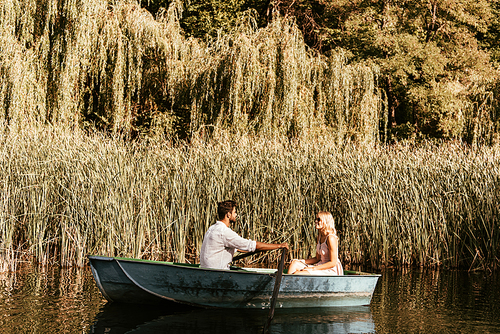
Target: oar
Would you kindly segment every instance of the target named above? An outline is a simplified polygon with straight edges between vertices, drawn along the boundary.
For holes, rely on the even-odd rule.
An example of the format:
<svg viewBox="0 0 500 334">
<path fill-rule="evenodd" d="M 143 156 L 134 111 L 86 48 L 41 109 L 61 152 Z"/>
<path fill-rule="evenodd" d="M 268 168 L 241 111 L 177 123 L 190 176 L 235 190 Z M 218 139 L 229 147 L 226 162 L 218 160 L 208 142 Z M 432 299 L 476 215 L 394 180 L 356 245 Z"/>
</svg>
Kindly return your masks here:
<svg viewBox="0 0 500 334">
<path fill-rule="evenodd" d="M 282 254 L 275 279 L 275 283 L 272 297 L 271 302 L 270 310 L 267 321 L 264 327 L 263 334 L 267 334 L 269 330 L 269 327 L 274 316 L 274 311 L 280 286 L 283 272 L 285 259 L 288 251 L 286 248 L 284 248 Z"/>
<path fill-rule="evenodd" d="M 238 255 L 234 257 L 233 258 L 232 260 L 233 262 L 249 256 L 262 252 L 262 250 L 257 250 L 253 252 L 249 252 Z"/>
</svg>

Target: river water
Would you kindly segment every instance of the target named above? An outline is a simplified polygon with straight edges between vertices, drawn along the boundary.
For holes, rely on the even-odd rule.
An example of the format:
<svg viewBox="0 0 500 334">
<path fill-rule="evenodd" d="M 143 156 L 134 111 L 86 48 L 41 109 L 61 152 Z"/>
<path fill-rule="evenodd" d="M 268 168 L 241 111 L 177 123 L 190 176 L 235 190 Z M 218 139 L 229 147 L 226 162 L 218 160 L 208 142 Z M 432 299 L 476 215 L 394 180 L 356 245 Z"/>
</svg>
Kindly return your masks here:
<svg viewBox="0 0 500 334">
<path fill-rule="evenodd" d="M 153 307 L 111 304 L 105 301 L 95 285 L 89 268 L 51 269 L 25 265 L 16 273 L 0 274 L 0 333 L 194 333 L 261 333 L 268 313 L 260 310 L 217 310 Z M 277 309 L 269 333 L 490 333 L 500 333 L 500 277 L 499 273 L 444 270 L 383 270 L 370 306 L 346 308 L 287 310 Z"/>
</svg>

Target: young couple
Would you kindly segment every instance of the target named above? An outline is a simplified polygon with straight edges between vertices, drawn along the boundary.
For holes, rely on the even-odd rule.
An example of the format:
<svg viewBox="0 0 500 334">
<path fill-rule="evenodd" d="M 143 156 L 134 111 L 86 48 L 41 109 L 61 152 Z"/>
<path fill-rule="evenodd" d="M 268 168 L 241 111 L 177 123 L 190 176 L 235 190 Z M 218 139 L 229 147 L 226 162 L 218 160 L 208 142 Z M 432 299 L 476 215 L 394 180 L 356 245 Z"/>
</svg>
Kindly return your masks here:
<svg viewBox="0 0 500 334">
<path fill-rule="evenodd" d="M 206 268 L 225 269 L 229 269 L 229 265 L 236 250 L 251 252 L 258 250 L 272 250 L 280 248 L 290 249 L 287 243 L 277 244 L 264 243 L 242 238 L 230 228 L 231 224 L 235 222 L 237 217 L 236 208 L 237 204 L 233 201 L 218 202 L 218 221 L 208 229 L 204 237 L 200 255 L 200 266 Z M 338 240 L 334 224 L 334 220 L 331 214 L 327 212 L 319 212 L 316 217 L 315 223 L 315 227 L 318 231 L 318 241 L 316 249 L 316 257 L 307 259 L 293 259 L 288 270 L 288 274 L 315 275 L 343 275 L 343 269 L 338 256 Z"/>
</svg>

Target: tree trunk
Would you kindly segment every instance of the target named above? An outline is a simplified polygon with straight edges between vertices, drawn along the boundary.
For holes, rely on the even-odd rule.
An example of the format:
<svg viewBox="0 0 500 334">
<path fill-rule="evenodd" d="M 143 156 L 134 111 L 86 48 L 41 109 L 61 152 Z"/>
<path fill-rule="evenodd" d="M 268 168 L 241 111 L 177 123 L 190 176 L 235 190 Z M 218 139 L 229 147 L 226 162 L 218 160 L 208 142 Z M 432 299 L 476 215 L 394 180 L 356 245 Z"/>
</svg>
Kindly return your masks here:
<svg viewBox="0 0 500 334">
<path fill-rule="evenodd" d="M 392 128 L 396 126 L 396 110 L 398 103 L 397 99 L 394 94 L 393 89 L 392 82 L 392 78 L 390 74 L 386 76 L 386 78 L 387 98 L 388 106 L 388 122 L 389 128 Z"/>
</svg>

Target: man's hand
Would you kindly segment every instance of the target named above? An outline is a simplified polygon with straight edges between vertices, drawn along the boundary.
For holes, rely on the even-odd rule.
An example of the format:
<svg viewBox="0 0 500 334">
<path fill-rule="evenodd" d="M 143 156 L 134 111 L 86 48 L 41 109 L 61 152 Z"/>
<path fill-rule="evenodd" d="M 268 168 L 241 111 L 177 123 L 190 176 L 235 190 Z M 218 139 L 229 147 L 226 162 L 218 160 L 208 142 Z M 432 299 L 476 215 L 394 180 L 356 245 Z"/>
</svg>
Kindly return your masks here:
<svg viewBox="0 0 500 334">
<path fill-rule="evenodd" d="M 280 247 L 278 248 L 282 249 L 285 248 L 289 250 L 289 246 L 287 242 L 280 244 Z"/>
</svg>

